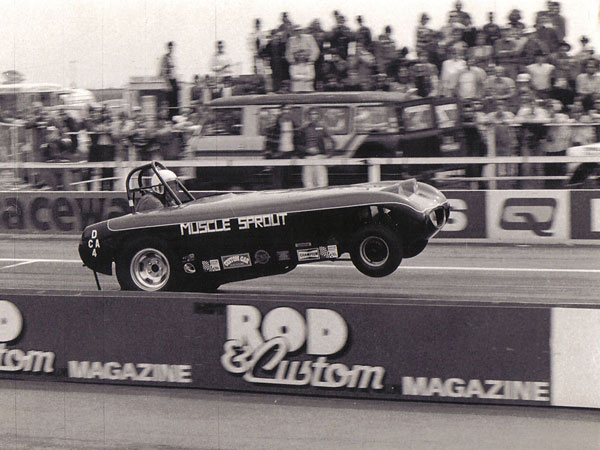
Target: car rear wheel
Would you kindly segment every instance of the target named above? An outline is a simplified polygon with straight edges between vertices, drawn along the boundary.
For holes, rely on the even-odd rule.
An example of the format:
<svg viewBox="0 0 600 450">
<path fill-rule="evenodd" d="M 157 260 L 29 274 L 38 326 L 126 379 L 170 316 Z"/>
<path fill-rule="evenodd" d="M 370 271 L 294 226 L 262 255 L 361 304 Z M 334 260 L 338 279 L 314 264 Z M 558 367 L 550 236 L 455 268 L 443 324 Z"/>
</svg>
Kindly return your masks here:
<svg viewBox="0 0 600 450">
<path fill-rule="evenodd" d="M 389 275 L 396 270 L 402 260 L 402 248 L 400 239 L 390 228 L 380 224 L 372 224 L 364 227 L 357 232 L 353 238 L 352 247 L 350 252 L 352 261 L 355 267 L 364 274 L 373 277 L 381 277 Z"/>
<path fill-rule="evenodd" d="M 117 260 L 116 267 L 117 278 L 122 289 L 127 290 L 152 291 L 171 291 L 176 284 L 175 268 L 173 264 L 174 259 L 171 252 L 166 247 L 149 240 L 141 240 L 129 245 L 121 254 Z"/>
</svg>

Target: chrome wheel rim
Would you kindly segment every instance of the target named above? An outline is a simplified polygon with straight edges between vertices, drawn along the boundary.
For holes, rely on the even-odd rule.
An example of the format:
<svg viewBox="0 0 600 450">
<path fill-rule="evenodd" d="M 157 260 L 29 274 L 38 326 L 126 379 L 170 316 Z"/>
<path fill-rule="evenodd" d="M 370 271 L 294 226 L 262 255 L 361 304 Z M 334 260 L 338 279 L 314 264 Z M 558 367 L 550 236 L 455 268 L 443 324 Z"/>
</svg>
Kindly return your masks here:
<svg viewBox="0 0 600 450">
<path fill-rule="evenodd" d="M 170 264 L 165 254 L 158 250 L 151 248 L 147 248 L 138 251 L 132 258 L 130 266 L 130 271 L 131 277 L 136 286 L 142 290 L 147 291 L 155 291 L 159 290 L 165 286 L 169 280 L 170 274 Z"/>
<path fill-rule="evenodd" d="M 388 245 L 385 240 L 377 236 L 369 236 L 361 242 L 359 250 L 361 258 L 368 266 L 375 268 L 383 266 L 388 261 L 390 254 L 390 250 Z"/>
</svg>

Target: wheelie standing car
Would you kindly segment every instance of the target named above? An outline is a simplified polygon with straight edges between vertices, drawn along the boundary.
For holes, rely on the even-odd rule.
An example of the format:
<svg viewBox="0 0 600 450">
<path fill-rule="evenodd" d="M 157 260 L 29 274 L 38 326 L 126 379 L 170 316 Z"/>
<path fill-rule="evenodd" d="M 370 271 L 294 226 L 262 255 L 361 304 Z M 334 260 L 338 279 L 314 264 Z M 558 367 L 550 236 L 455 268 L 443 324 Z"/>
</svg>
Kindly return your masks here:
<svg viewBox="0 0 600 450">
<path fill-rule="evenodd" d="M 335 187 L 221 194 L 196 199 L 161 163 L 153 162 L 132 170 L 125 181 L 131 214 L 90 225 L 84 230 L 79 247 L 80 256 L 85 265 L 95 272 L 111 275 L 114 271 L 122 289 L 147 291 L 180 290 L 210 291 L 225 283 L 289 272 L 299 264 L 336 259 L 348 251 L 356 268 L 369 277 L 383 277 L 393 272 L 403 259 L 418 255 L 447 222 L 451 210 L 446 197 L 437 189 L 414 180 L 378 182 Z M 137 208 L 146 196 L 162 196 L 155 209 L 140 212 Z"/>
</svg>

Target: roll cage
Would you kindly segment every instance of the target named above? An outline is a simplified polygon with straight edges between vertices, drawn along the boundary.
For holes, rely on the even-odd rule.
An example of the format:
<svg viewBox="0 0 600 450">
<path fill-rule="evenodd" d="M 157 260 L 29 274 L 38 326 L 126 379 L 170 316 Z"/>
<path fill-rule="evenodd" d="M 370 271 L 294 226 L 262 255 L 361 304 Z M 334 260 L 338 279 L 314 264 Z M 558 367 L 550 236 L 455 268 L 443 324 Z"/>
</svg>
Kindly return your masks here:
<svg viewBox="0 0 600 450">
<path fill-rule="evenodd" d="M 125 184 L 129 207 L 131 213 L 135 213 L 135 207 L 137 202 L 143 196 L 151 193 L 152 186 L 149 180 L 155 175 L 163 186 L 165 194 L 171 197 L 178 207 L 186 203 L 195 200 L 195 198 L 177 177 L 175 181 L 181 195 L 179 195 L 173 189 L 161 176 L 159 170 L 168 170 L 163 164 L 157 161 L 152 162 L 132 169 L 127 176 Z"/>
</svg>

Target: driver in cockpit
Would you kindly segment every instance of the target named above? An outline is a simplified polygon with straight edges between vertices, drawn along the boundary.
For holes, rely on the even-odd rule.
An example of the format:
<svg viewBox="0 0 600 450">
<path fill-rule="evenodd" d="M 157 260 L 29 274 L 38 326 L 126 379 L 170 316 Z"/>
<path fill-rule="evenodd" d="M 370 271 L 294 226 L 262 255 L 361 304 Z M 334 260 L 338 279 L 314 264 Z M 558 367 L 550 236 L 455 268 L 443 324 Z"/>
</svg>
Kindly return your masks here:
<svg viewBox="0 0 600 450">
<path fill-rule="evenodd" d="M 136 212 L 146 212 L 160 209 L 164 207 L 177 205 L 177 202 L 172 198 L 172 194 L 166 189 L 156 174 L 154 174 L 151 179 L 150 188 L 145 190 L 143 195 L 137 203 L 135 208 Z M 165 169 L 157 171 L 162 179 L 173 191 L 177 195 L 179 188 L 177 182 L 177 176 L 174 172 Z"/>
</svg>

